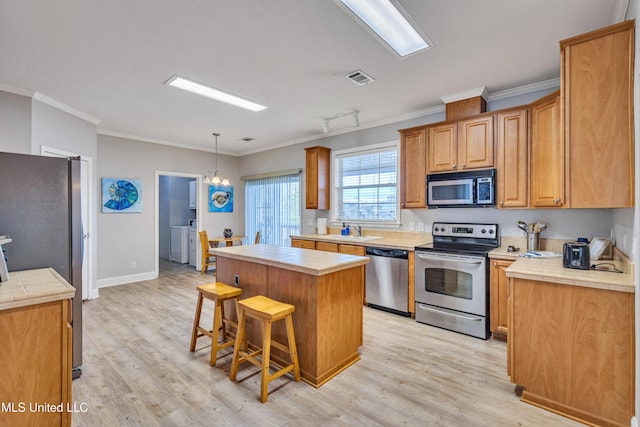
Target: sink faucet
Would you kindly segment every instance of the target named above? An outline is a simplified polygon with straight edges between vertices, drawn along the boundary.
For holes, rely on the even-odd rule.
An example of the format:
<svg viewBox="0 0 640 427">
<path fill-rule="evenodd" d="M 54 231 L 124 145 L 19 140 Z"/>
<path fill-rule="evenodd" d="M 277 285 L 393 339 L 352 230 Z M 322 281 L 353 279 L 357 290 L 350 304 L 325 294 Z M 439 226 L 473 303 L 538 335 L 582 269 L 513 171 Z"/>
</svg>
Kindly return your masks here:
<svg viewBox="0 0 640 427">
<path fill-rule="evenodd" d="M 357 234 L 356 235 L 357 237 L 361 237 L 362 235 L 362 230 L 360 225 L 355 225 L 354 228 Z"/>
</svg>

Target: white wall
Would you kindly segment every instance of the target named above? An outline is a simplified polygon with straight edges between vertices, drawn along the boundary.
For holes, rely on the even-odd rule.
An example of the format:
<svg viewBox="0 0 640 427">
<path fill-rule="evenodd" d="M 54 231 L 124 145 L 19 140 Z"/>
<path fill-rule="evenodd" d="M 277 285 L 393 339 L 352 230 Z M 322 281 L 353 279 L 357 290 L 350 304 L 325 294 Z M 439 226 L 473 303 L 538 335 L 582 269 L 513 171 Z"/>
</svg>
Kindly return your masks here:
<svg viewBox="0 0 640 427">
<path fill-rule="evenodd" d="M 0 91 L 0 151 L 24 154 L 32 154 L 31 149 L 31 98 L 7 92 Z"/>
<path fill-rule="evenodd" d="M 213 167 L 216 158 L 213 154 L 103 135 L 98 135 L 98 180 L 103 177 L 121 177 L 142 180 L 143 213 L 101 213 L 101 201 L 97 202 L 98 218 L 98 228 L 104 237 L 97 243 L 101 261 L 98 266 L 98 286 L 104 286 L 141 280 L 155 277 L 157 228 L 155 221 L 156 191 L 156 172 L 169 175 L 173 173 L 191 175 L 196 174 L 202 176 Z M 209 213 L 206 202 L 208 186 L 203 184 L 200 193 L 198 214 L 200 229 L 206 230 L 210 236 L 222 235 L 224 228 L 232 228 L 236 234 L 242 234 L 244 230 L 244 188 L 239 178 L 238 158 L 219 154 L 218 167 L 221 173 L 228 176 L 234 188 L 234 213 Z M 132 261 L 136 263 L 136 269 L 131 268 Z"/>
</svg>

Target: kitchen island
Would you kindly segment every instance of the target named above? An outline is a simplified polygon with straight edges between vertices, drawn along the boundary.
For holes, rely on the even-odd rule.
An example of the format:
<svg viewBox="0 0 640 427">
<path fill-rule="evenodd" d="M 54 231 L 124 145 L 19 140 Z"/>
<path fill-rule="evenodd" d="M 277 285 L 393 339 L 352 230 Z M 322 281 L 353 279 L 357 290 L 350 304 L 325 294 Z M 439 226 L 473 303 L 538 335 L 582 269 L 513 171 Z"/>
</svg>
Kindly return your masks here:
<svg viewBox="0 0 640 427">
<path fill-rule="evenodd" d="M 236 285 L 243 289 L 241 299 L 262 295 L 276 300 L 294 305 L 293 321 L 302 379 L 315 387 L 319 387 L 360 359 L 358 348 L 362 345 L 363 327 L 363 266 L 370 261 L 367 257 L 297 248 L 259 244 L 213 249 L 217 257 L 217 280 L 230 285 Z M 246 331 L 249 344 L 261 342 L 259 324 L 246 323 Z M 286 342 L 286 328 L 279 322 L 273 325 L 272 337 L 277 341 Z M 288 356 L 273 347 L 271 358 L 277 363 L 288 363 Z M 235 316 L 235 310 L 231 302 L 224 309 L 231 317 Z"/>
</svg>

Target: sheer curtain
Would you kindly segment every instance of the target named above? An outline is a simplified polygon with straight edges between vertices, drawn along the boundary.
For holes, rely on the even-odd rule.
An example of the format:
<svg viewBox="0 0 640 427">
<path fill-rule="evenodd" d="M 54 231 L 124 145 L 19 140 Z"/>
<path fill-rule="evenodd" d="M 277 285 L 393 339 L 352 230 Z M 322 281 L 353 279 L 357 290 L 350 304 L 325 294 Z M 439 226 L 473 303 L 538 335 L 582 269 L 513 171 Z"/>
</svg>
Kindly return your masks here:
<svg viewBox="0 0 640 427">
<path fill-rule="evenodd" d="M 261 234 L 260 243 L 282 246 L 290 246 L 290 234 L 300 234 L 301 228 L 301 209 L 300 178 L 298 174 L 251 179 L 247 179 L 245 183 L 245 234 L 249 237 L 250 243 L 253 243 L 253 238 L 259 230 Z"/>
</svg>

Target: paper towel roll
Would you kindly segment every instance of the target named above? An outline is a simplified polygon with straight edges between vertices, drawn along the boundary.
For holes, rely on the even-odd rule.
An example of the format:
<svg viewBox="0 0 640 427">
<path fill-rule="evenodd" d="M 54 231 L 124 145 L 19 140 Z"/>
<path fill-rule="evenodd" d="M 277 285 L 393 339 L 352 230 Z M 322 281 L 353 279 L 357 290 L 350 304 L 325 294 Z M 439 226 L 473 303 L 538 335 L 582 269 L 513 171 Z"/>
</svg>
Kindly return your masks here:
<svg viewBox="0 0 640 427">
<path fill-rule="evenodd" d="M 317 221 L 317 234 L 318 234 L 322 235 L 327 234 L 327 218 L 318 218 Z"/>
</svg>

